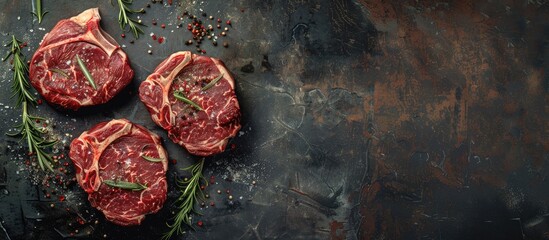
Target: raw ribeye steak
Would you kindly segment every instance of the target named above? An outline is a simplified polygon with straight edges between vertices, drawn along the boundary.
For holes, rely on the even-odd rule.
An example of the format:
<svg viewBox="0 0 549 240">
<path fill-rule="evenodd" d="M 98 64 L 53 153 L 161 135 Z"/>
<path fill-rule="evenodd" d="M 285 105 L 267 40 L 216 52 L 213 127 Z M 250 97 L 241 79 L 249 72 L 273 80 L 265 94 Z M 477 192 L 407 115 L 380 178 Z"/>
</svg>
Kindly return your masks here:
<svg viewBox="0 0 549 240">
<path fill-rule="evenodd" d="M 69 109 L 76 110 L 83 106 L 90 106 L 104 103 L 108 101 L 129 84 L 133 77 L 134 73 L 130 66 L 127 56 L 113 38 L 100 28 L 100 16 L 97 8 L 89 9 L 74 17 L 62 20 L 44 37 L 40 46 L 32 58 L 29 71 L 31 83 L 47 101 Z M 85 75 L 84 66 L 92 77 L 91 81 Z"/>
<path fill-rule="evenodd" d="M 229 138 L 234 137 L 240 128 L 240 107 L 234 91 L 234 81 L 231 75 L 222 62 L 218 59 L 197 55 L 187 51 L 181 51 L 173 54 L 163 61 L 147 79 L 141 83 L 139 90 L 140 99 L 146 106 L 154 122 L 168 131 L 168 136 L 175 142 L 184 147 L 192 154 L 202 156 L 208 156 L 224 151 Z"/>
<path fill-rule="evenodd" d="M 144 218 L 146 214 L 154 213 L 161 209 L 166 199 L 167 185 L 165 175 L 168 167 L 167 154 L 161 144 L 160 137 L 141 126 L 124 119 L 99 123 L 71 142 L 69 155 L 75 166 L 77 180 L 81 187 L 89 194 L 88 198 L 92 206 L 102 211 L 108 220 L 120 225 L 139 225 Z"/>
</svg>

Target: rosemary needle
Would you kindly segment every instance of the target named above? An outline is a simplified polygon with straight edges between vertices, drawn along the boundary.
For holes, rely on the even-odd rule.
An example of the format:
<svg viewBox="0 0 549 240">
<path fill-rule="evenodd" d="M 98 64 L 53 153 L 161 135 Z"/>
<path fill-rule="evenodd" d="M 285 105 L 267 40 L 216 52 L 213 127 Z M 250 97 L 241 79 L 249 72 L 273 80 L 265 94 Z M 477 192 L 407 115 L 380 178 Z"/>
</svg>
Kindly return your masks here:
<svg viewBox="0 0 549 240">
<path fill-rule="evenodd" d="M 87 68 L 85 64 L 78 55 L 76 55 L 76 59 L 80 68 L 85 76 L 85 77 L 89 82 L 92 87 L 96 90 L 97 90 L 97 87 L 91 74 Z"/>
<path fill-rule="evenodd" d="M 103 180 L 102 183 L 104 183 L 109 186 L 126 190 L 139 191 L 147 189 L 147 186 L 143 184 L 139 183 L 123 181 L 105 180 Z"/>
<path fill-rule="evenodd" d="M 49 13 L 46 11 L 47 12 L 42 12 L 42 7 L 41 0 L 35 0 L 35 12 L 32 12 L 32 14 L 36 16 L 39 24 L 41 23 L 43 18 L 46 13 Z"/>
<path fill-rule="evenodd" d="M 174 97 L 179 100 L 191 105 L 192 106 L 196 108 L 197 110 L 202 111 L 203 109 L 197 104 L 183 95 L 184 94 L 180 91 L 175 91 L 174 93 Z"/>
<path fill-rule="evenodd" d="M 221 74 L 201 89 L 203 91 L 205 91 L 212 87 L 222 78 L 224 74 L 223 73 Z"/>
</svg>

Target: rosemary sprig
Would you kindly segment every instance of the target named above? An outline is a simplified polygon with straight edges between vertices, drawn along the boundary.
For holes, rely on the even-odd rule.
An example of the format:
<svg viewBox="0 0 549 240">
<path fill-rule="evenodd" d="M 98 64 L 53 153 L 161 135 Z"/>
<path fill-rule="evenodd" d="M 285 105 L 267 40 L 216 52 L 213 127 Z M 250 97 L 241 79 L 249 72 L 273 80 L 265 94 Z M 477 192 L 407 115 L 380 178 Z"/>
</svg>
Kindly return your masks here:
<svg viewBox="0 0 549 240">
<path fill-rule="evenodd" d="M 12 35 L 12 41 L 8 46 L 10 49 L 7 55 L 3 59 L 4 62 L 11 56 L 13 56 L 13 70 L 14 72 L 11 89 L 13 93 L 11 97 L 17 96 L 17 106 L 20 106 L 24 102 L 29 102 L 34 104 L 36 100 L 29 90 L 30 85 L 27 79 L 28 73 L 28 67 L 26 63 L 24 55 L 21 52 L 21 46 L 22 42 L 16 39 L 14 35 Z"/>
<path fill-rule="evenodd" d="M 148 161 L 156 163 L 158 162 L 162 162 L 163 159 L 161 158 L 154 158 L 149 156 L 143 155 L 141 155 L 142 158 Z"/>
<path fill-rule="evenodd" d="M 48 69 L 52 72 L 58 73 L 59 74 L 66 78 L 70 77 L 68 75 L 68 74 L 63 71 L 64 70 L 53 68 Z"/>
<path fill-rule="evenodd" d="M 137 10 L 133 10 L 128 7 L 133 3 L 133 0 L 116 0 L 119 8 L 119 20 L 118 20 L 120 28 L 125 31 L 126 27 L 126 25 L 128 25 L 130 29 L 135 37 L 135 38 L 139 38 L 139 34 L 144 34 L 144 31 L 138 26 L 146 26 L 137 20 L 130 18 L 128 15 L 135 13 L 143 13 L 144 9 L 142 8 Z M 113 5 L 112 0 L 111 1 L 111 5 Z"/>
<path fill-rule="evenodd" d="M 55 144 L 56 141 L 49 140 L 42 136 L 46 133 L 46 129 L 38 125 L 37 122 L 46 121 L 43 118 L 30 115 L 28 112 L 28 104 L 35 104 L 36 100 L 32 95 L 30 91 L 30 85 L 27 78 L 28 74 L 28 67 L 24 56 L 21 52 L 21 41 L 17 40 L 15 36 L 12 36 L 12 39 L 9 54 L 2 60 L 5 61 L 11 56 L 12 56 L 14 75 L 11 89 L 13 93 L 12 97 L 17 96 L 17 106 L 22 106 L 22 122 L 16 126 L 18 132 L 11 134 L 6 134 L 10 136 L 21 136 L 21 140 L 26 140 L 29 154 L 36 154 L 39 165 L 42 170 L 48 169 L 53 172 L 52 157 L 44 150 Z"/>
<path fill-rule="evenodd" d="M 22 103 L 23 109 L 22 117 L 22 121 L 19 125 L 15 126 L 18 130 L 18 132 L 11 134 L 6 134 L 9 136 L 21 136 L 23 140 L 27 140 L 28 149 L 29 153 L 35 153 L 40 167 L 43 171 L 46 168 L 53 172 L 52 161 L 52 157 L 45 152 L 45 148 L 53 146 L 57 141 L 46 140 L 42 135 L 46 133 L 45 128 L 42 128 L 35 123 L 38 121 L 45 121 L 45 119 L 40 117 L 33 116 L 28 114 L 27 105 L 26 101 Z"/>
<path fill-rule="evenodd" d="M 128 190 L 137 191 L 141 191 L 147 189 L 147 186 L 143 184 L 134 182 L 121 181 L 107 180 L 103 180 L 102 183 L 104 183 L 109 186 L 112 187 Z"/>
<path fill-rule="evenodd" d="M 184 94 L 180 91 L 176 90 L 175 92 L 174 90 L 174 97 L 178 100 L 183 101 L 185 103 L 189 104 L 197 109 L 197 110 L 202 111 L 203 109 L 197 104 L 183 95 Z"/>
<path fill-rule="evenodd" d="M 222 78 L 224 74 L 223 73 L 221 74 L 201 89 L 203 91 L 205 91 L 212 87 Z"/>
<path fill-rule="evenodd" d="M 85 76 L 85 77 L 93 88 L 96 90 L 97 90 L 97 87 L 91 74 L 87 68 L 85 64 L 78 55 L 76 55 L 76 59 L 79 66 Z"/>
<path fill-rule="evenodd" d="M 162 238 L 166 240 L 170 239 L 172 235 L 185 233 L 182 225 L 184 224 L 192 228 L 190 215 L 193 213 L 200 214 L 195 208 L 195 204 L 201 199 L 205 199 L 200 187 L 201 183 L 207 186 L 207 182 L 202 173 L 203 166 L 205 161 L 204 158 L 198 162 L 186 168 L 182 169 L 191 173 L 191 177 L 176 181 L 176 184 L 180 189 L 181 194 L 174 204 L 178 204 L 179 212 L 174 216 L 172 224 L 167 224 L 170 229 Z"/>
<path fill-rule="evenodd" d="M 36 16 L 39 24 L 42 22 L 43 16 L 47 13 L 49 12 L 45 11 L 47 12 L 42 12 L 42 7 L 41 0 L 35 0 L 35 12 L 32 12 L 32 14 Z"/>
<path fill-rule="evenodd" d="M 156 163 L 159 162 L 161 162 L 165 159 L 161 158 L 156 158 L 148 156 L 144 154 L 144 149 L 148 146 L 150 145 L 148 144 L 146 145 L 144 145 L 141 150 L 141 154 L 140 154 L 142 158 L 148 161 Z"/>
</svg>

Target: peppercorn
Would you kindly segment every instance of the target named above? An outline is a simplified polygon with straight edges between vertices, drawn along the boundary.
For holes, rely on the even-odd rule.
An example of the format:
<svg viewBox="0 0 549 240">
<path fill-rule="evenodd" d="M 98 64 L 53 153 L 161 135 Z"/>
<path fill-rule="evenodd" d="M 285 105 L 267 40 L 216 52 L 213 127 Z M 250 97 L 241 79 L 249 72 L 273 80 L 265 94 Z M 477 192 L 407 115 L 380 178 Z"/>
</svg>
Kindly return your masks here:
<svg viewBox="0 0 549 240">
<path fill-rule="evenodd" d="M 153 18 L 152 23 L 153 25 L 157 25 L 157 21 L 154 19 Z"/>
<path fill-rule="evenodd" d="M 200 48 L 195 49 L 198 50 L 196 51 L 200 53 L 201 51 L 201 49 Z"/>
<path fill-rule="evenodd" d="M 225 27 L 224 30 L 225 31 L 229 31 L 229 28 Z"/>
<path fill-rule="evenodd" d="M 215 18 L 213 16 L 209 16 L 209 19 L 212 20 Z"/>
<path fill-rule="evenodd" d="M 221 32 L 221 36 L 226 36 L 226 32 L 222 31 L 224 32 Z"/>
<path fill-rule="evenodd" d="M 148 54 L 152 54 L 152 50 L 148 50 L 148 52 L 147 50 Z"/>
<path fill-rule="evenodd" d="M 161 24 L 161 28 L 165 28 L 167 26 L 165 24 Z"/>
<path fill-rule="evenodd" d="M 204 11 L 202 14 L 203 17 L 206 17 L 207 15 Z"/>
<path fill-rule="evenodd" d="M 227 42 L 224 42 L 223 45 L 226 49 L 229 45 Z"/>
<path fill-rule="evenodd" d="M 220 194 L 221 194 L 221 190 L 217 190 L 217 193 Z"/>
<path fill-rule="evenodd" d="M 125 34 L 121 34 L 121 37 L 124 38 L 125 38 L 126 35 Z"/>
<path fill-rule="evenodd" d="M 188 40 L 186 43 L 186 45 L 190 45 L 194 42 L 192 40 Z"/>
</svg>

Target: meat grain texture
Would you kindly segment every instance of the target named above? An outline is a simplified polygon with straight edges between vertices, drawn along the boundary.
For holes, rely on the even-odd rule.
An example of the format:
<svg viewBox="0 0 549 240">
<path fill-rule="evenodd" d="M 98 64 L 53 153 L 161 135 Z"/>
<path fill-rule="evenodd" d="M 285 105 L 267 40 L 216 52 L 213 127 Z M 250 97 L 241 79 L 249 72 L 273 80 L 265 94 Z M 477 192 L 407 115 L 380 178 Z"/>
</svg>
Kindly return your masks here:
<svg viewBox="0 0 549 240">
<path fill-rule="evenodd" d="M 240 107 L 234 89 L 235 85 L 232 76 L 221 61 L 217 59 L 193 54 L 188 51 L 182 51 L 173 54 L 163 61 L 147 79 L 141 83 L 139 90 L 140 99 L 146 106 L 154 122 L 169 132 L 168 136 L 176 143 L 184 147 L 192 154 L 200 156 L 210 156 L 224 151 L 229 140 L 237 134 L 241 127 L 240 122 Z M 187 98 L 202 108 L 202 111 L 189 104 L 177 99 L 174 95 L 174 91 L 179 91 Z M 213 86 L 205 90 L 203 88 L 220 76 L 221 77 Z"/>
<path fill-rule="evenodd" d="M 167 154 L 161 144 L 160 137 L 141 126 L 124 119 L 99 123 L 71 142 L 69 155 L 75 166 L 77 180 L 81 187 L 89 194 L 88 198 L 92 206 L 102 211 L 107 219 L 119 225 L 139 225 L 147 214 L 154 213 L 161 209 L 166 199 L 167 185 L 165 175 L 168 167 Z M 102 182 L 105 180 L 120 181 L 143 184 L 148 187 L 144 190 L 136 191 L 112 187 Z M 147 160 L 143 156 L 160 159 L 159 163 Z"/>
<path fill-rule="evenodd" d="M 101 29 L 99 22 L 101 18 L 97 8 L 91 8 L 72 18 L 61 20 L 49 33 L 45 35 L 39 48 L 32 58 L 29 70 L 30 82 L 47 101 L 68 109 L 76 110 L 84 106 L 90 106 L 105 103 L 111 99 L 132 81 L 134 73 L 130 66 L 127 56 L 113 38 Z M 93 87 L 85 76 L 77 61 L 77 56 L 82 60 L 92 77 L 97 89 Z"/>
</svg>

